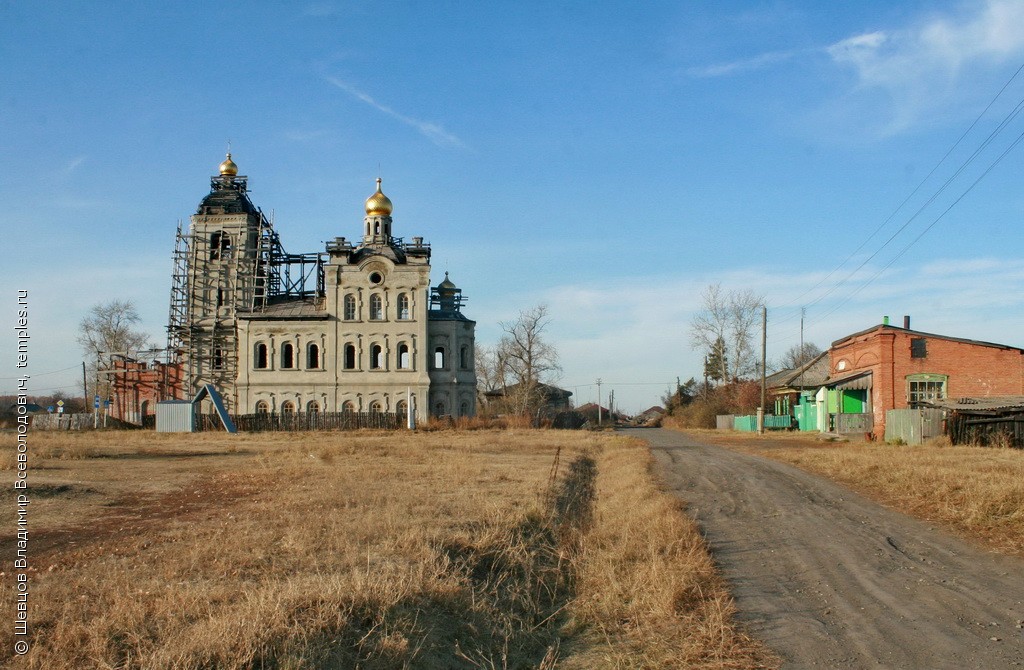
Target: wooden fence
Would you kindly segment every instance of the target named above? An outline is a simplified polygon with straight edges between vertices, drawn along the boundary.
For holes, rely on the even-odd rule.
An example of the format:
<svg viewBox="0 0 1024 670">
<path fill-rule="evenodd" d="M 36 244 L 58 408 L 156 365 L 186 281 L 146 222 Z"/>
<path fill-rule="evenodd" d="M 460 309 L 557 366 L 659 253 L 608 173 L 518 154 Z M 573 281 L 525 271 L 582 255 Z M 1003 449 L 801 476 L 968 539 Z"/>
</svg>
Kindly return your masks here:
<svg viewBox="0 0 1024 670">
<path fill-rule="evenodd" d="M 333 413 L 311 412 L 309 413 L 269 413 L 238 415 L 231 416 L 239 431 L 248 432 L 289 431 L 338 431 L 364 429 L 377 429 L 394 430 L 407 427 L 407 415 L 402 413 L 360 412 L 339 412 Z M 202 415 L 197 423 L 198 431 L 222 431 L 223 427 L 219 418 L 213 415 Z"/>
<path fill-rule="evenodd" d="M 947 431 L 953 444 L 975 444 L 985 446 L 1011 446 L 1017 448 L 1024 448 L 1024 414 L 1019 414 L 1007 416 L 982 416 L 953 412 L 947 420 Z"/>
<path fill-rule="evenodd" d="M 873 415 L 869 413 L 840 413 L 834 415 L 834 422 L 835 432 L 842 434 L 869 433 L 873 431 Z"/>
<path fill-rule="evenodd" d="M 943 425 L 944 411 L 940 409 L 923 409 L 910 409 L 890 410 L 886 411 L 886 424 L 884 438 L 886 442 L 900 442 L 910 445 L 917 445 L 922 443 L 926 440 L 943 434 Z"/>
</svg>

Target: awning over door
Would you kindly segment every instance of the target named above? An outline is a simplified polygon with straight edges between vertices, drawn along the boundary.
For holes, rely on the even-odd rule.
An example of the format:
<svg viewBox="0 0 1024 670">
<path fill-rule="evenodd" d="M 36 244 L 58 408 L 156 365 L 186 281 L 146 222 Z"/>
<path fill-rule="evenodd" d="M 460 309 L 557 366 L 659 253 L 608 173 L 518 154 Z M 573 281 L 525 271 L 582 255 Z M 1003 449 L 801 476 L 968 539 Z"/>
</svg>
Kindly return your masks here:
<svg viewBox="0 0 1024 670">
<path fill-rule="evenodd" d="M 827 385 L 830 388 L 834 388 L 840 390 L 867 390 L 872 388 L 872 371 L 860 371 L 855 372 L 828 380 Z"/>
</svg>

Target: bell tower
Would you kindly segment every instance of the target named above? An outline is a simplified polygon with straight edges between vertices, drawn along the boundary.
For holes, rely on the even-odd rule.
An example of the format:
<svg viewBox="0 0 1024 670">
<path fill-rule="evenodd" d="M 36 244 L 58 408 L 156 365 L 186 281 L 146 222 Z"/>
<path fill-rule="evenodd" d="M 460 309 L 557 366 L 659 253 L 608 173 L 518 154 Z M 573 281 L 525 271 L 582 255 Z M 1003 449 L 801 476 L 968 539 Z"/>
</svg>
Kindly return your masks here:
<svg viewBox="0 0 1024 670">
<path fill-rule="evenodd" d="M 262 214 L 247 196 L 247 177 L 241 175 L 229 152 L 211 181 L 210 193 L 204 197 L 191 219 L 187 236 L 179 232 L 178 251 L 184 261 L 183 282 L 178 293 L 182 298 L 177 319 L 172 297 L 172 326 L 177 325 L 177 335 L 185 366 L 185 393 L 194 394 L 202 384 L 213 383 L 230 408 L 235 407 L 238 352 L 237 313 L 252 310 L 256 299 L 266 288 L 259 268 Z"/>
</svg>

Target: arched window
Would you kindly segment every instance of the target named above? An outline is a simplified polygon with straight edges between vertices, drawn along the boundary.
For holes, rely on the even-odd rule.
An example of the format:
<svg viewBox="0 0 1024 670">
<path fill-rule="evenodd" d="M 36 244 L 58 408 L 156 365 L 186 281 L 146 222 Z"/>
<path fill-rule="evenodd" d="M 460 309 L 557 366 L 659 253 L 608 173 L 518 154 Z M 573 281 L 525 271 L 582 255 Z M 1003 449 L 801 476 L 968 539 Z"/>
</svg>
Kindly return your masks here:
<svg viewBox="0 0 1024 670">
<path fill-rule="evenodd" d="M 437 401 L 435 404 L 435 416 L 444 416 L 446 413 L 446 409 L 444 401 Z"/>
<path fill-rule="evenodd" d="M 434 369 L 440 370 L 445 368 L 445 350 L 443 346 L 437 346 L 434 351 Z"/>
<path fill-rule="evenodd" d="M 397 299 L 398 315 L 398 319 L 403 320 L 407 320 L 411 318 L 410 303 L 408 294 L 404 293 L 399 293 Z"/>
<path fill-rule="evenodd" d="M 356 405 L 354 401 L 348 400 L 343 403 L 342 408 L 342 412 L 352 413 L 356 413 Z"/>
<path fill-rule="evenodd" d="M 349 321 L 357 319 L 356 304 L 356 297 L 352 294 L 346 294 L 344 298 L 344 319 Z"/>
<path fill-rule="evenodd" d="M 230 259 L 232 250 L 231 245 L 231 240 L 230 235 L 222 231 L 218 231 L 211 234 L 210 241 L 210 260 L 215 260 Z"/>
<path fill-rule="evenodd" d="M 407 414 L 408 404 L 406 400 L 399 400 L 396 404 L 396 412 L 399 414 Z"/>
<path fill-rule="evenodd" d="M 469 347 L 466 345 L 462 345 L 460 349 L 460 369 L 470 369 L 470 364 Z"/>
<path fill-rule="evenodd" d="M 384 365 L 384 359 L 382 345 L 375 344 L 371 346 L 370 355 L 370 368 L 376 370 L 383 369 Z"/>
<path fill-rule="evenodd" d="M 266 400 L 261 400 L 256 403 L 255 410 L 257 414 L 269 414 L 269 404 Z"/>
<path fill-rule="evenodd" d="M 370 298 L 370 320 L 383 320 L 384 316 L 383 311 L 383 302 L 381 296 L 378 294 L 373 294 Z"/>
<path fill-rule="evenodd" d="M 380 400 L 375 400 L 370 403 L 369 408 L 370 413 L 377 414 L 381 413 L 383 410 L 383 406 Z"/>
<path fill-rule="evenodd" d="M 225 297 L 226 293 L 223 288 L 218 288 L 216 296 L 216 306 L 219 308 L 224 306 L 225 302 Z"/>
<path fill-rule="evenodd" d="M 463 401 L 460 406 L 460 416 L 469 416 L 469 404 L 467 401 Z"/>
<path fill-rule="evenodd" d="M 224 354 L 221 348 L 218 347 L 213 349 L 212 355 L 211 364 L 213 370 L 224 370 Z"/>
<path fill-rule="evenodd" d="M 320 369 L 320 347 L 315 343 L 310 343 L 307 348 L 307 369 Z"/>
<path fill-rule="evenodd" d="M 268 365 L 268 349 L 266 343 L 258 343 L 255 345 L 254 356 L 254 369 L 267 369 Z"/>
<path fill-rule="evenodd" d="M 292 343 L 288 342 L 282 343 L 281 352 L 281 367 L 284 369 L 290 369 L 295 367 L 294 347 Z"/>
<path fill-rule="evenodd" d="M 319 413 L 320 409 L 318 401 L 313 400 L 308 403 L 306 409 L 307 413 L 311 414 L 315 414 Z"/>
<path fill-rule="evenodd" d="M 356 347 L 352 344 L 346 344 L 344 350 L 344 369 L 349 370 L 356 369 Z"/>
<path fill-rule="evenodd" d="M 405 343 L 400 343 L 398 347 L 398 369 L 410 369 L 411 365 L 409 346 Z"/>
<path fill-rule="evenodd" d="M 284 401 L 281 406 L 281 414 L 295 414 L 295 403 L 291 401 Z"/>
</svg>

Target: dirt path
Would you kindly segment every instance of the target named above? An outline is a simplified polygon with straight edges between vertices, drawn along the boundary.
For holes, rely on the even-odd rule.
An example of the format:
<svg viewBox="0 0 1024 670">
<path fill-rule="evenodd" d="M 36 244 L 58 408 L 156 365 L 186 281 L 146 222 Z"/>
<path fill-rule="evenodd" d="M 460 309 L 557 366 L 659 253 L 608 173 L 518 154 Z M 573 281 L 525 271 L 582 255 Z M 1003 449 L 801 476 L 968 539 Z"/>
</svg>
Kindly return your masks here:
<svg viewBox="0 0 1024 670">
<path fill-rule="evenodd" d="M 1024 666 L 1024 597 L 1024 560 L 986 553 L 921 522 L 885 509 L 846 489 L 791 466 L 705 444 L 685 434 L 659 429 L 625 431 L 649 442 L 665 484 L 689 504 L 689 510 L 703 526 L 716 559 L 731 586 L 744 625 L 786 659 L 783 668 L 1012 668 Z"/>
</svg>

